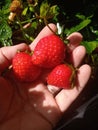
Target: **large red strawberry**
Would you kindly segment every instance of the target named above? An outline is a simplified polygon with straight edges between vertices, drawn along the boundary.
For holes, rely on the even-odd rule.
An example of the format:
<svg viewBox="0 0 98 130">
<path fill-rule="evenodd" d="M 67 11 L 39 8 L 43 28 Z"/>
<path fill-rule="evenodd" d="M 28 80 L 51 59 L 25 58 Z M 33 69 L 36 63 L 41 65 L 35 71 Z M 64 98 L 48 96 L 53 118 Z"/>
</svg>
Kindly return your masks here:
<svg viewBox="0 0 98 130">
<path fill-rule="evenodd" d="M 71 66 L 67 64 L 63 64 L 56 66 L 50 73 L 47 78 L 47 82 L 48 84 L 56 86 L 60 88 L 69 88 L 73 87 L 74 80 L 75 76 L 75 71 L 72 66 Z"/>
<path fill-rule="evenodd" d="M 28 82 L 35 81 L 33 80 L 37 79 L 41 72 L 41 68 L 38 67 L 34 65 L 33 64 L 31 60 L 31 57 L 28 53 L 24 52 L 20 52 L 18 53 L 17 53 L 13 59 L 12 64 L 14 74 L 18 80 L 19 79 L 21 81 Z"/>
<path fill-rule="evenodd" d="M 59 36 L 53 34 L 48 36 L 47 36 L 41 39 L 37 44 L 34 50 L 34 52 L 32 56 L 32 61 L 35 65 L 45 68 L 52 68 L 64 62 L 64 61 L 66 54 L 66 46 L 62 40 L 61 40 Z"/>
</svg>

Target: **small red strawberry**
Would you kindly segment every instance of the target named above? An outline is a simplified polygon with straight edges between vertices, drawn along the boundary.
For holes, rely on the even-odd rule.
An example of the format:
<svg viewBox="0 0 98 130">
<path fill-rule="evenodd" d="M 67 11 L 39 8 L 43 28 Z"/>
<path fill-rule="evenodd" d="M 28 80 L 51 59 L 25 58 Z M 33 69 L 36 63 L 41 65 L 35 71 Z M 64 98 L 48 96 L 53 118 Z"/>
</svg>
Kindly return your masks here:
<svg viewBox="0 0 98 130">
<path fill-rule="evenodd" d="M 51 71 L 47 78 L 47 82 L 48 84 L 56 86 L 60 88 L 67 88 L 68 89 L 73 87 L 72 84 L 73 86 L 75 75 L 75 71 L 72 66 L 71 66 L 67 64 L 63 64 L 56 66 L 52 71 L 52 73 Z"/>
<path fill-rule="evenodd" d="M 41 39 L 37 44 L 34 50 L 34 52 L 32 56 L 32 60 L 35 65 L 45 68 L 52 68 L 64 62 L 64 61 L 66 54 L 66 46 L 62 40 L 61 40 L 59 36 L 53 34 L 48 36 L 47 36 Z"/>
<path fill-rule="evenodd" d="M 19 79 L 21 81 L 28 82 L 35 81 L 33 80 L 37 79 L 41 72 L 41 69 L 38 67 L 34 65 L 33 64 L 31 60 L 31 57 L 28 53 L 24 52 L 20 52 L 16 54 L 12 61 L 12 65 L 14 74 L 18 80 Z"/>
</svg>

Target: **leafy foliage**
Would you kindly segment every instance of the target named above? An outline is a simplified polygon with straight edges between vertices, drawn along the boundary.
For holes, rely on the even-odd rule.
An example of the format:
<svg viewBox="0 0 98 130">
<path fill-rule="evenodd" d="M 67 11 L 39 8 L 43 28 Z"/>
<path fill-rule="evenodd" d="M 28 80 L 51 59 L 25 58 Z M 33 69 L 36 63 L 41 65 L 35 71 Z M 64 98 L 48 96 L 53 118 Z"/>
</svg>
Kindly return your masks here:
<svg viewBox="0 0 98 130">
<path fill-rule="evenodd" d="M 10 0 L 6 0 L 5 2 L 5 6 L 4 7 L 2 3 L 1 7 L 2 5 L 2 9 L 0 9 L 0 43 L 4 46 L 8 45 L 12 45 L 12 40 L 11 39 L 12 35 L 12 31 L 7 21 L 7 18 L 9 14 L 9 10 L 8 7 L 9 9 L 9 4 L 11 1 Z"/>
<path fill-rule="evenodd" d="M 98 41 L 83 41 L 81 44 L 85 46 L 88 54 L 94 53 L 93 52 L 98 46 Z"/>
<path fill-rule="evenodd" d="M 21 42 L 25 42 L 28 44 L 30 44 L 38 34 L 42 28 L 46 25 L 51 29 L 47 24 L 51 22 L 57 24 L 58 30 L 58 34 L 64 39 L 69 35 L 74 32 L 78 31 L 79 32 L 83 35 L 83 41 L 80 43 L 85 47 L 87 52 L 87 56 L 84 61 L 85 62 L 89 64 L 94 66 L 94 65 L 98 64 L 98 22 L 97 17 L 98 7 L 98 3 L 97 1 L 89 0 L 80 0 L 71 1 L 73 0 L 64 1 L 58 0 L 54 1 L 50 0 L 5 0 L 0 2 L 0 47 L 4 46 L 8 46 L 21 43 Z M 14 13 L 12 10 L 15 8 L 15 9 Z M 15 3 L 19 2 L 18 3 L 18 4 Z"/>
</svg>

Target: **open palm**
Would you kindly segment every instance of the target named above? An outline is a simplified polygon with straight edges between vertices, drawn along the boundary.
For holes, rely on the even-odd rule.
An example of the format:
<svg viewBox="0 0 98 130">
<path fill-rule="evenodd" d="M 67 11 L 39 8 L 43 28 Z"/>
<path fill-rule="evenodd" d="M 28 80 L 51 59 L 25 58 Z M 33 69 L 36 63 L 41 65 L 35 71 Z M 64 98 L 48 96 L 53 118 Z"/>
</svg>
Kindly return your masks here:
<svg viewBox="0 0 98 130">
<path fill-rule="evenodd" d="M 24 83 L 16 82 L 16 80 L 11 72 L 11 70 L 6 72 L 5 73 L 4 71 L 6 67 L 10 66 L 11 64 L 12 59 L 18 50 L 25 50 L 28 48 L 26 44 L 23 44 L 25 43 L 10 47 L 4 47 L 0 49 L 0 70 L 1 74 L 0 81 L 0 130 L 52 130 L 52 129 L 57 123 L 62 116 L 63 113 L 67 110 L 70 105 L 77 97 L 84 87 L 87 82 L 89 78 L 91 69 L 88 65 L 83 65 L 79 68 L 77 78 L 78 84 L 76 84 L 74 88 L 70 90 L 66 90 L 64 89 L 60 90 L 54 86 L 50 86 L 50 85 L 46 86 L 43 81 L 42 79 L 45 73 L 42 76 L 39 80 L 31 83 Z M 72 33 L 68 38 L 70 41 L 69 47 L 71 60 L 74 66 L 77 67 L 79 66 L 85 54 L 85 49 L 83 46 L 79 46 L 80 41 L 82 40 L 82 36 L 78 33 Z M 37 42 L 44 36 L 52 34 L 52 32 L 47 28 L 49 27 L 45 27 L 30 46 L 29 48 L 33 50 L 36 45 Z M 50 27 L 55 31 L 56 31 L 56 27 L 54 24 L 50 24 Z M 2 76 L 2 72 L 4 72 L 3 75 Z M 84 76 L 86 77 L 84 80 Z"/>
</svg>

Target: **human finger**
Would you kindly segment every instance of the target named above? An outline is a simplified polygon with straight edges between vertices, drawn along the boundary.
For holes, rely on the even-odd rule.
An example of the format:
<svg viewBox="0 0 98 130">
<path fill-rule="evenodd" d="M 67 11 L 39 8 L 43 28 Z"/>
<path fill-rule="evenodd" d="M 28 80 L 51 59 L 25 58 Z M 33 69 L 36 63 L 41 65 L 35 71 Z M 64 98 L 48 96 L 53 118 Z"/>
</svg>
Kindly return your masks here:
<svg viewBox="0 0 98 130">
<path fill-rule="evenodd" d="M 71 34 L 66 38 L 69 40 L 69 44 L 67 44 L 67 59 L 68 63 L 74 64 L 73 65 L 74 67 L 78 67 L 83 59 L 86 53 L 86 50 L 84 46 L 81 46 L 81 42 L 83 38 L 82 34 L 78 32 L 75 32 Z"/>
<path fill-rule="evenodd" d="M 75 68 L 79 66 L 83 60 L 86 54 L 86 50 L 84 46 L 80 45 L 74 49 L 71 54 L 70 59 L 71 62 Z"/>
<path fill-rule="evenodd" d="M 85 56 L 86 52 L 86 50 L 84 46 L 80 46 L 79 44 L 79 46 L 75 48 L 69 56 L 68 59 L 69 60 L 70 60 L 71 64 L 74 64 L 72 65 L 76 68 L 80 65 L 82 61 Z M 51 85 L 47 85 L 48 88 L 50 92 L 54 95 L 56 95 L 61 89 Z M 69 61 L 68 61 L 68 62 L 69 62 Z"/>
<path fill-rule="evenodd" d="M 34 50 L 35 47 L 39 40 L 44 37 L 53 34 L 53 32 L 56 32 L 57 28 L 55 24 L 51 23 L 48 26 L 46 26 L 41 31 L 35 39 L 30 45 L 31 50 Z M 49 27 L 52 29 L 53 31 L 50 30 Z M 50 26 L 48 27 L 48 26 Z"/>
<path fill-rule="evenodd" d="M 78 32 L 74 32 L 67 37 L 67 38 L 69 41 L 68 47 L 68 51 L 71 52 L 79 45 L 80 45 L 81 42 L 83 38 L 82 34 Z"/>
<path fill-rule="evenodd" d="M 46 36 L 50 35 L 57 31 L 57 28 L 55 24 L 51 23 L 48 26 L 45 26 L 40 33 L 38 35 L 35 40 L 32 42 L 30 46 L 31 50 L 34 50 L 34 49 L 36 45 L 40 39 Z M 47 86 L 48 89 L 49 91 L 52 92 L 52 89 L 55 91 L 55 87 L 52 87 L 52 89 L 51 89 L 51 86 Z M 42 79 L 44 79 L 43 77 L 44 77 L 44 76 L 42 76 Z M 51 27 L 52 31 L 50 30 Z M 45 77 L 46 77 L 46 74 L 45 74 Z M 48 26 L 50 26 L 48 27 Z M 50 27 L 50 28 L 49 27 Z"/>
<path fill-rule="evenodd" d="M 78 71 L 77 78 L 78 84 L 76 84 L 74 88 L 69 90 L 70 89 L 63 89 L 57 94 L 55 98 L 58 105 L 61 111 L 62 112 L 66 111 L 68 108 L 72 103 L 78 96 L 84 88 L 86 85 L 86 84 L 88 81 L 90 77 L 91 71 L 91 67 L 90 66 L 85 64 L 86 65 L 81 66 Z"/>
</svg>

